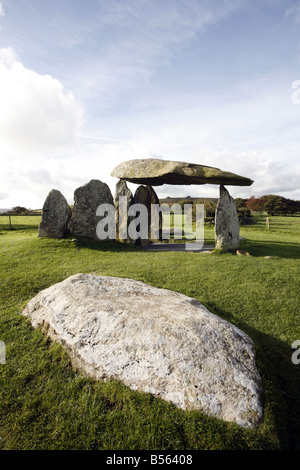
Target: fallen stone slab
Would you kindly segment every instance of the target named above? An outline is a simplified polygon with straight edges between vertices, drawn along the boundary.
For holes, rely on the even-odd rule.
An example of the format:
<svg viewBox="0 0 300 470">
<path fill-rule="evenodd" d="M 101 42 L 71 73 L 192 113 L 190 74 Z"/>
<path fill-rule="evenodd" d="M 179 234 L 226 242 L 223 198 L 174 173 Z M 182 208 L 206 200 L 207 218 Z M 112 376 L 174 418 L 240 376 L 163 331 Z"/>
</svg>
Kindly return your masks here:
<svg viewBox="0 0 300 470">
<path fill-rule="evenodd" d="M 250 186 L 253 182 L 251 179 L 212 167 L 192 163 L 154 159 L 139 159 L 126 161 L 120 164 L 112 171 L 111 175 L 129 182 L 153 186 L 157 186 L 165 184 L 175 185 L 208 184 L 217 184 L 245 186 Z"/>
<path fill-rule="evenodd" d="M 261 379 L 256 366 L 254 344 L 246 334 L 233 325 L 210 312 L 197 300 L 172 291 L 153 287 L 132 279 L 99 276 L 80 273 L 42 291 L 28 303 L 22 313 L 30 319 L 34 328 L 42 327 L 51 338 L 60 342 L 68 352 L 75 367 L 97 380 L 118 379 L 132 389 L 152 394 L 170 402 L 183 409 L 201 410 L 209 415 L 249 428 L 257 427 L 263 420 L 263 391 Z"/>
</svg>

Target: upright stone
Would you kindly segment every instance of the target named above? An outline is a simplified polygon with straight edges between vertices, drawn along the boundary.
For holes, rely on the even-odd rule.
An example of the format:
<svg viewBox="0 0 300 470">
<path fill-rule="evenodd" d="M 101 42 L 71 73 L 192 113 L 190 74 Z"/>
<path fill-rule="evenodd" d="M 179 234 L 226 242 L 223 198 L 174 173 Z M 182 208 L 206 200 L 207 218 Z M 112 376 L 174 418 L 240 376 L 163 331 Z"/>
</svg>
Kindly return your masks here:
<svg viewBox="0 0 300 470">
<path fill-rule="evenodd" d="M 142 223 L 146 223 L 147 229 L 144 229 L 144 227 L 140 227 L 141 237 L 138 239 L 136 244 L 141 244 L 139 245 L 145 246 L 149 245 L 149 241 L 158 241 L 162 239 L 162 215 L 159 210 L 155 211 L 155 205 L 158 210 L 159 203 L 159 199 L 156 193 L 152 187 L 148 185 L 146 186 L 141 185 L 137 189 L 134 195 L 133 204 L 141 204 L 145 206 L 147 216 L 143 219 Z M 156 229 L 158 229 L 157 237 L 152 238 L 152 221 Z M 138 216 L 137 220 L 136 225 L 140 225 L 140 219 Z M 146 234 L 147 238 L 144 237 Z"/>
<path fill-rule="evenodd" d="M 119 180 L 116 186 L 114 202 L 115 203 L 116 227 L 116 232 L 118 240 L 123 243 L 129 241 L 128 232 L 128 226 L 131 220 L 128 216 L 128 211 L 133 202 L 133 196 L 130 190 L 127 185 L 125 180 Z"/>
<path fill-rule="evenodd" d="M 146 186 L 140 185 L 136 190 L 134 195 L 133 204 L 140 204 L 145 206 L 147 212 L 145 212 L 146 216 L 144 219 L 142 212 L 135 220 L 137 230 L 141 235 L 136 241 L 137 245 L 145 246 L 149 245 L 149 232 L 151 225 L 151 194 L 149 190 Z"/>
<path fill-rule="evenodd" d="M 222 184 L 220 187 L 220 197 L 217 205 L 215 217 L 215 248 L 224 251 L 224 252 L 237 250 L 239 247 L 239 221 L 235 203 L 233 199 L 225 187 Z"/>
<path fill-rule="evenodd" d="M 41 237 L 52 238 L 56 238 L 61 239 L 66 235 L 68 228 L 68 224 L 72 213 L 67 201 L 60 191 L 53 189 L 49 193 L 44 203 L 42 213 L 42 217 L 39 226 L 38 236 Z"/>
<path fill-rule="evenodd" d="M 161 241 L 162 239 L 162 223 L 163 225 L 162 215 L 161 211 L 157 210 L 151 210 L 150 208 L 151 212 L 150 223 L 155 223 L 158 228 L 159 233 L 158 234 L 158 238 L 156 239 L 152 239 L 152 236 L 150 230 L 149 233 L 149 239 L 151 239 L 154 241 Z M 151 206 L 155 205 L 156 207 L 160 205 L 160 202 L 158 197 L 156 193 L 152 187 L 148 185 L 147 188 L 150 194 L 150 202 Z"/>
<path fill-rule="evenodd" d="M 101 218 L 96 215 L 98 206 L 102 204 L 109 204 L 113 205 L 113 198 L 110 190 L 107 184 L 97 180 L 91 180 L 90 182 L 76 189 L 74 193 L 74 207 L 72 217 L 69 226 L 71 233 L 76 236 L 86 237 L 90 238 L 97 239 L 96 229 L 97 225 Z"/>
</svg>

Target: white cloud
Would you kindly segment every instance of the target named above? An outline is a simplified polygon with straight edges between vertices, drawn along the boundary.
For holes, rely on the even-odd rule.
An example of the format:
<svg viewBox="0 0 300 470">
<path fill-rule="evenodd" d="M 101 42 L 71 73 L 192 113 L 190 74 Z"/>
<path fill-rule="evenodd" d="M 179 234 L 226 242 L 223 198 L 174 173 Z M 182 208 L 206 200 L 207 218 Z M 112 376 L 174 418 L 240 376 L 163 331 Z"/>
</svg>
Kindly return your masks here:
<svg viewBox="0 0 300 470">
<path fill-rule="evenodd" d="M 291 75 L 259 78 L 259 70 L 242 84 L 238 77 L 230 89 L 214 87 L 215 80 L 210 87 L 201 86 L 201 79 L 197 88 L 179 87 L 172 83 L 172 74 L 176 69 L 177 52 L 196 44 L 205 29 L 222 21 L 245 5 L 245 0 L 228 1 L 168 0 L 127 0 L 97 0 L 102 6 L 100 13 L 87 22 L 57 15 L 53 24 L 59 24 L 58 33 L 46 46 L 42 41 L 50 36 L 45 34 L 41 22 L 35 21 L 41 43 L 40 56 L 47 59 L 38 65 L 61 77 L 59 81 L 49 75 L 41 75 L 22 64 L 11 48 L 0 49 L 0 148 L 1 170 L 6 180 L 1 187 L 0 206 L 23 205 L 34 208 L 41 207 L 48 192 L 53 188 L 60 189 L 71 204 L 75 188 L 95 178 L 108 183 L 113 193 L 117 180 L 109 176 L 115 166 L 125 160 L 150 157 L 188 161 L 214 166 L 252 178 L 256 182 L 249 188 L 228 188 L 234 197 L 286 192 L 286 197 L 299 198 L 298 185 L 300 174 L 298 153 L 299 141 L 300 107 L 292 104 Z M 218 187 L 210 185 L 198 186 L 165 186 L 157 188 L 159 195 L 218 196 Z M 85 126 L 80 127 L 82 120 L 82 111 L 76 99 L 63 88 L 62 81 L 85 103 Z M 33 64 L 35 55 L 26 42 Z M 162 73 L 163 81 L 155 80 Z M 37 39 L 31 44 L 40 44 Z"/>
<path fill-rule="evenodd" d="M 11 48 L 1 48 L 0 53 L 0 138 L 1 146 L 14 152 L 20 151 L 24 154 L 28 152 L 41 152 L 46 155 L 54 151 L 60 150 L 75 143 L 76 135 L 79 130 L 82 119 L 82 110 L 71 93 L 65 91 L 61 83 L 49 75 L 41 75 L 27 68 L 19 61 Z"/>
<path fill-rule="evenodd" d="M 82 110 L 72 94 L 66 91 L 59 81 L 48 75 L 41 75 L 27 68 L 20 62 L 12 48 L 1 48 L 0 53 L 0 152 L 1 171 L 3 178 L 1 192 L 3 197 L 0 203 L 0 207 L 9 207 L 16 205 L 25 204 L 32 208 L 41 206 L 41 199 L 47 185 L 51 185 L 51 189 L 60 183 L 61 178 L 59 173 L 60 159 L 64 154 L 72 151 L 77 146 L 77 140 L 82 120 Z M 53 169 L 50 163 L 53 156 L 57 158 L 57 166 Z"/>
<path fill-rule="evenodd" d="M 5 16 L 5 11 L 3 6 L 1 2 L 0 4 L 0 18 Z"/>
<path fill-rule="evenodd" d="M 295 23 L 299 24 L 300 22 L 300 2 L 298 1 L 297 3 L 290 8 L 286 10 L 284 17 L 290 17 L 290 16 L 294 19 Z"/>
<path fill-rule="evenodd" d="M 145 0 L 141 2 L 137 0 L 124 1 L 120 0 L 98 0 L 100 7 L 100 13 L 96 16 L 89 32 L 84 27 L 76 24 L 76 39 L 74 46 L 80 54 L 80 45 L 86 44 L 89 37 L 88 50 L 96 49 L 96 53 L 91 56 L 86 53 L 86 46 L 81 57 L 82 66 L 70 79 L 74 87 L 78 86 L 78 92 L 84 97 L 89 97 L 93 101 L 98 98 L 98 107 L 106 109 L 117 105 L 130 97 L 136 101 L 152 89 L 152 77 L 166 71 L 179 50 L 189 45 L 205 28 L 218 23 L 237 11 L 245 4 L 245 0 L 228 0 L 224 3 L 217 0 L 204 1 L 194 0 L 163 0 Z"/>
</svg>

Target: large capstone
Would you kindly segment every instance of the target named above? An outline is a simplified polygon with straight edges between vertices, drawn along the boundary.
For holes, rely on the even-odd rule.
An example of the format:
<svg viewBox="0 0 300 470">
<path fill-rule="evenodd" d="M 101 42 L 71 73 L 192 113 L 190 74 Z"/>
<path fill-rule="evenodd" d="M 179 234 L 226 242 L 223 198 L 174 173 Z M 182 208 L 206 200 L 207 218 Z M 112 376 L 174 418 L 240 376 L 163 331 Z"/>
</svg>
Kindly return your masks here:
<svg viewBox="0 0 300 470">
<path fill-rule="evenodd" d="M 74 193 L 74 205 L 72 217 L 69 224 L 70 232 L 75 236 L 87 237 L 89 238 L 98 239 L 97 232 L 97 225 L 103 217 L 97 216 L 97 210 L 100 205 L 105 204 L 114 205 L 113 198 L 110 190 L 107 184 L 97 180 L 91 180 L 90 182 L 76 189 Z"/>
<path fill-rule="evenodd" d="M 250 186 L 253 182 L 251 179 L 212 167 L 192 163 L 154 159 L 144 159 L 130 160 L 122 163 L 115 168 L 111 174 L 113 176 L 134 183 L 155 186 L 166 184 L 176 185 L 207 184 Z"/>
<path fill-rule="evenodd" d="M 71 210 L 69 206 L 67 201 L 60 191 L 53 189 L 49 193 L 43 205 L 41 221 L 39 225 L 38 235 L 39 237 L 56 238 L 60 239 L 64 237 L 67 233 L 68 225 L 71 215 Z"/>
<path fill-rule="evenodd" d="M 158 288 L 130 279 L 114 277 L 105 277 L 88 274 L 77 274 L 41 292 L 28 303 L 22 313 L 29 318 L 34 327 L 43 327 L 47 335 L 58 341 L 66 348 L 75 367 L 97 380 L 118 379 L 133 390 L 151 393 L 173 403 L 183 409 L 201 410 L 209 415 L 249 428 L 257 427 L 263 420 L 263 392 L 261 379 L 256 365 L 254 344 L 247 335 L 235 326 L 208 311 L 199 301 L 176 292 Z"/>
<path fill-rule="evenodd" d="M 225 252 L 238 250 L 240 241 L 239 234 L 240 229 L 238 216 L 236 206 L 234 201 L 225 187 L 221 185 L 220 188 L 220 197 L 217 206 L 215 216 L 215 248 Z"/>
</svg>

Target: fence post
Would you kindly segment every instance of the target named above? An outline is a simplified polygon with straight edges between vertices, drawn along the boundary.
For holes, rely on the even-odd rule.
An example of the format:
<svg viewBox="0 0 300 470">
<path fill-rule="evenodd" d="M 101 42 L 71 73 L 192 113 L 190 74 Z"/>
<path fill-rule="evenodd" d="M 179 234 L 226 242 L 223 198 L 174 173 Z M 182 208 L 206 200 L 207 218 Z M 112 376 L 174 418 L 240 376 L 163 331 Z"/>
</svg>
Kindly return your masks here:
<svg viewBox="0 0 300 470">
<path fill-rule="evenodd" d="M 269 231 L 270 226 L 269 219 L 269 218 L 268 216 L 266 219 L 266 226 Z"/>
</svg>

